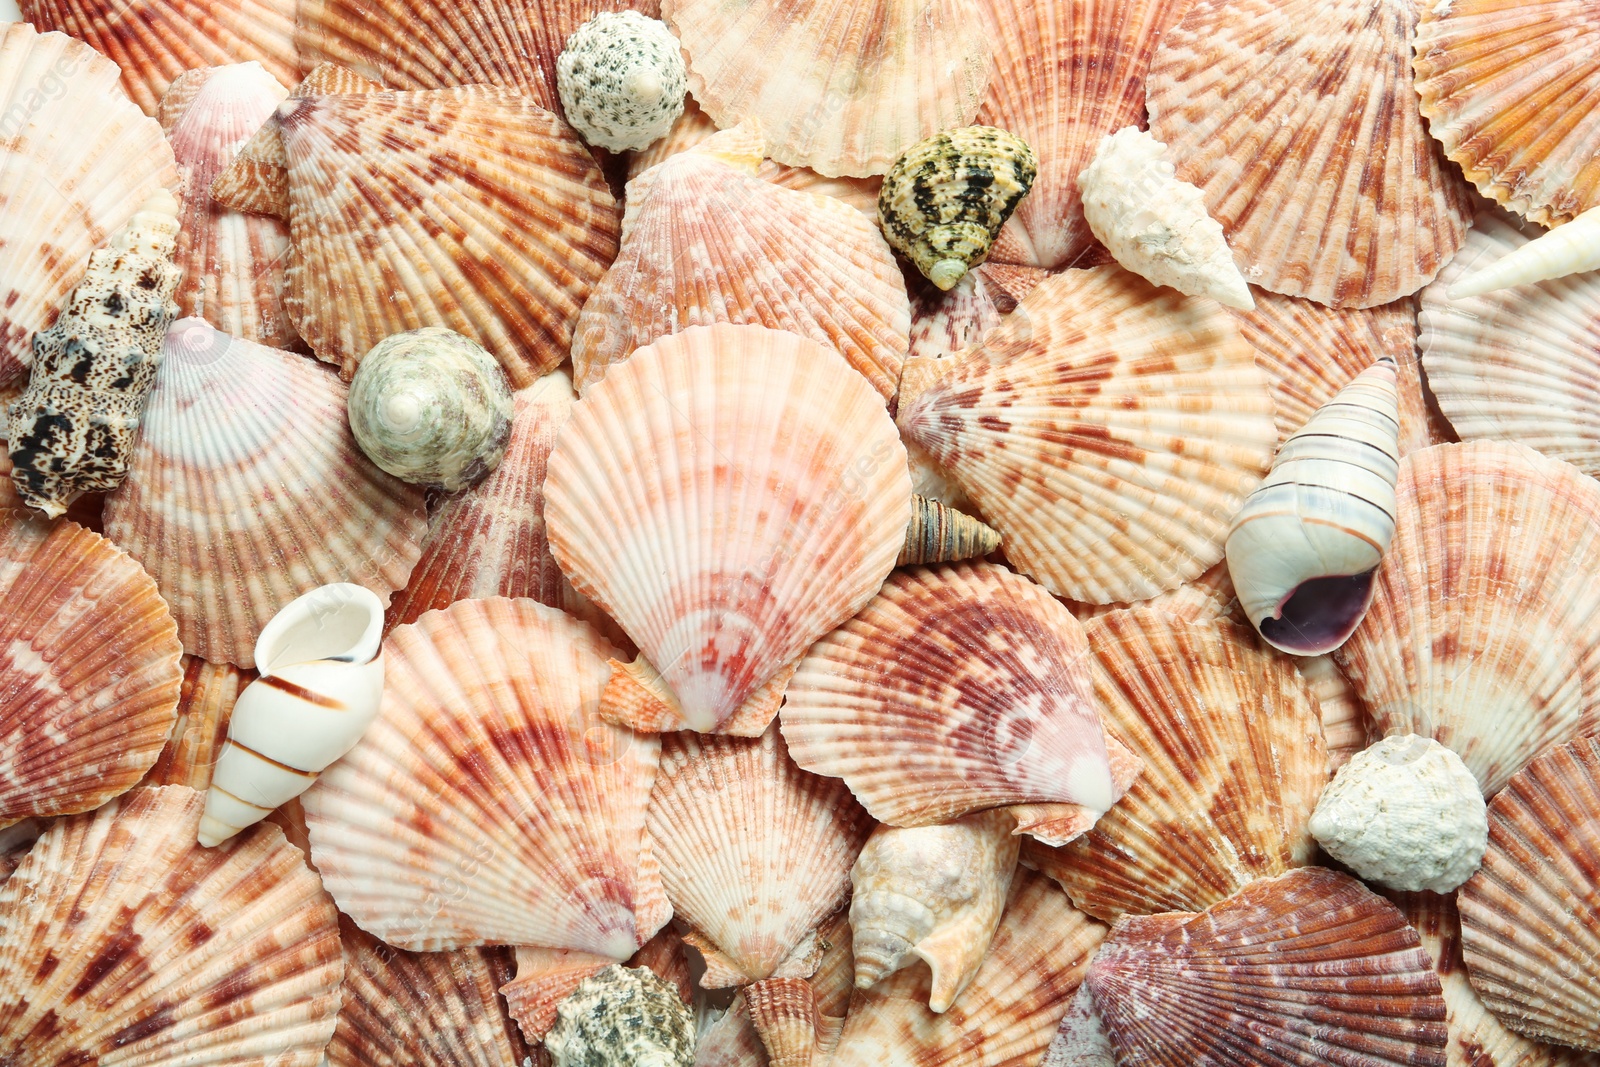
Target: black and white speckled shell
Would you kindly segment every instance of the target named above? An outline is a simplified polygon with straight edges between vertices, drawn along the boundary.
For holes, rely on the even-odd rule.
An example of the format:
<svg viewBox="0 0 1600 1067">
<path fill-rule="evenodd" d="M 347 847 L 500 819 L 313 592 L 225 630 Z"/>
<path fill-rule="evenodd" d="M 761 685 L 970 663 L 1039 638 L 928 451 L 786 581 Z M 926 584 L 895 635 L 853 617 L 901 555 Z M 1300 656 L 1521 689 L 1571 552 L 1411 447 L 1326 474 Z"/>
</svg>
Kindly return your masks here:
<svg viewBox="0 0 1600 1067">
<path fill-rule="evenodd" d="M 557 1020 L 544 1041 L 553 1058 L 555 1067 L 692 1067 L 695 1061 L 695 1039 L 692 1015 L 674 987 L 649 970 L 613 965 L 584 981 L 557 1008 Z"/>
<path fill-rule="evenodd" d="M 557 84 L 565 116 L 589 144 L 615 151 L 645 149 L 665 135 L 683 111 L 687 87 L 687 73 L 677 40 L 664 23 L 631 10 L 599 13 L 571 35 L 557 62 Z"/>
</svg>

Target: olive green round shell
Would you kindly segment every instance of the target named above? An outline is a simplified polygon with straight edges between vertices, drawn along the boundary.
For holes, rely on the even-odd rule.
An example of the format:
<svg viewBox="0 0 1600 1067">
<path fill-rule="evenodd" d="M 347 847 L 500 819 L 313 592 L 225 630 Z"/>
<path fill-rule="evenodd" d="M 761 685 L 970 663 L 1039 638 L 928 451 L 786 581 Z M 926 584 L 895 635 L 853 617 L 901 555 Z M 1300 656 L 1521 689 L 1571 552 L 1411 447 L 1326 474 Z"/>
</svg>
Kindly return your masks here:
<svg viewBox="0 0 1600 1067">
<path fill-rule="evenodd" d="M 612 965 L 588 978 L 558 1005 L 556 1022 L 545 1038 L 545 1048 L 551 1053 L 555 1067 L 692 1067 L 695 1061 L 695 1035 L 693 1017 L 674 986 L 647 969 Z"/>
</svg>

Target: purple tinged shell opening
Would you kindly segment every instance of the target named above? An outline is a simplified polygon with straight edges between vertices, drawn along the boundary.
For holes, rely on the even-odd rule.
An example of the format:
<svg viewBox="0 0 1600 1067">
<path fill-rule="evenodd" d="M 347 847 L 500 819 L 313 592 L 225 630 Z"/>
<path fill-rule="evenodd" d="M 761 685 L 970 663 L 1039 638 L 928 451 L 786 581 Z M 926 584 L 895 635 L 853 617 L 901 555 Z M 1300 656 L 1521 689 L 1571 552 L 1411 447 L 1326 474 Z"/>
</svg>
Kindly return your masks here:
<svg viewBox="0 0 1600 1067">
<path fill-rule="evenodd" d="M 1276 648 L 1297 655 L 1320 655 L 1333 651 L 1347 640 L 1359 624 L 1373 595 L 1375 568 L 1356 575 L 1325 576 L 1307 580 L 1296 587 L 1280 606 L 1277 616 L 1262 619 L 1259 628 L 1263 637 Z"/>
</svg>

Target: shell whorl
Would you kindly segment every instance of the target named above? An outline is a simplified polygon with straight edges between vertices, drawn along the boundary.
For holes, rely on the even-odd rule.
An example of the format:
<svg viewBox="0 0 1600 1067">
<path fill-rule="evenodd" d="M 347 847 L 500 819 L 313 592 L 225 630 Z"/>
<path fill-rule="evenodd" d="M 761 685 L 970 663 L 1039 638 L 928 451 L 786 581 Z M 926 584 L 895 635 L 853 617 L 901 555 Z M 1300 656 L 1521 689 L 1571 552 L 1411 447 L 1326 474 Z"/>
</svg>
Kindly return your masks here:
<svg viewBox="0 0 1600 1067">
<path fill-rule="evenodd" d="M 557 1007 L 557 1020 L 545 1039 L 545 1048 L 551 1053 L 555 1067 L 613 1067 L 624 1063 L 637 1067 L 689 1067 L 695 1062 L 695 1030 L 691 1013 L 671 984 L 646 969 L 613 965 L 587 978 Z"/>
<path fill-rule="evenodd" d="M 557 85 L 565 115 L 586 142 L 612 151 L 643 150 L 667 134 L 683 111 L 687 90 L 687 72 L 677 39 L 664 23 L 631 10 L 599 13 L 574 31 L 557 61 Z"/>
<path fill-rule="evenodd" d="M 1450 300 L 1457 300 L 1484 295 L 1501 289 L 1536 283 L 1600 269 L 1600 207 L 1596 207 L 1519 247 L 1481 269 L 1454 282 L 1446 291 Z"/>
</svg>

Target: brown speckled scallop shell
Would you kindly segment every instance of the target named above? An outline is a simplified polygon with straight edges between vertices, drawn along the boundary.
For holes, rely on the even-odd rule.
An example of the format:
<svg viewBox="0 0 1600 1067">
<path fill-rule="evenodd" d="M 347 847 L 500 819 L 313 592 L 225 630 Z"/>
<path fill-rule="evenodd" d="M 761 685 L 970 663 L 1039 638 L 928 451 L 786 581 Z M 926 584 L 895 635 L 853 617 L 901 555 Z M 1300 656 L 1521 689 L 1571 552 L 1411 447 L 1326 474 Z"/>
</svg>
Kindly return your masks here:
<svg viewBox="0 0 1600 1067">
<path fill-rule="evenodd" d="M 192 656 L 184 656 L 182 682 L 177 708 L 177 719 L 157 760 L 142 782 L 147 785 L 183 785 L 203 793 L 209 788 L 215 764 L 227 737 L 228 723 L 239 693 L 254 678 L 253 674 L 226 664 L 213 664 Z"/>
</svg>

